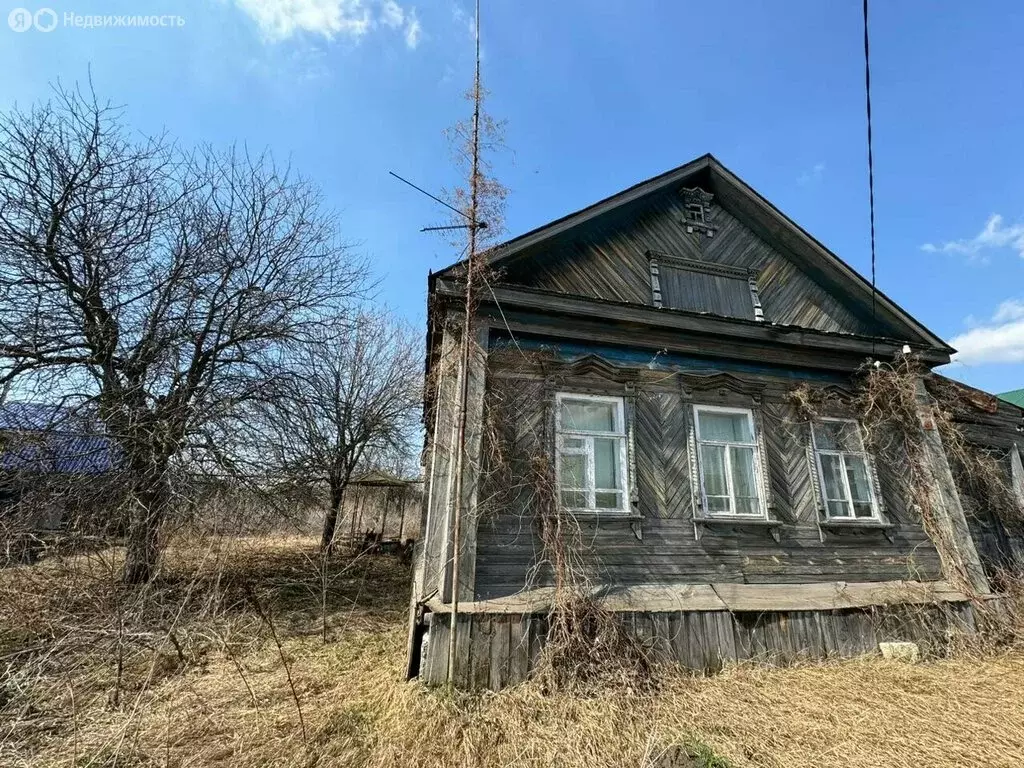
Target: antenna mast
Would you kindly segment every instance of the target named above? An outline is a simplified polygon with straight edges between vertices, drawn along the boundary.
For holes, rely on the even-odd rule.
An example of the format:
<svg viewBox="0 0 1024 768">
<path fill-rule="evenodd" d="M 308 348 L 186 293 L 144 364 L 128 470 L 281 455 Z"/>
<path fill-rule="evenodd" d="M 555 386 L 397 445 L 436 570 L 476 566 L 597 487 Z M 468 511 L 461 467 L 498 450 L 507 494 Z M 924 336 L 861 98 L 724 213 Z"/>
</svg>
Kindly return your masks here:
<svg viewBox="0 0 1024 768">
<path fill-rule="evenodd" d="M 475 1 L 475 68 L 472 94 L 473 112 L 471 146 L 470 198 L 468 235 L 469 239 L 466 275 L 464 319 L 462 331 L 460 368 L 461 382 L 458 411 L 459 415 L 458 434 L 455 447 L 456 453 L 454 488 L 454 504 L 452 528 L 451 581 L 451 603 L 448 657 L 449 682 L 454 671 L 459 597 L 459 573 L 461 538 L 461 522 L 463 503 L 463 483 L 468 407 L 469 370 L 472 347 L 472 326 L 477 258 L 479 185 L 481 84 L 480 65 L 480 0 Z"/>
</svg>

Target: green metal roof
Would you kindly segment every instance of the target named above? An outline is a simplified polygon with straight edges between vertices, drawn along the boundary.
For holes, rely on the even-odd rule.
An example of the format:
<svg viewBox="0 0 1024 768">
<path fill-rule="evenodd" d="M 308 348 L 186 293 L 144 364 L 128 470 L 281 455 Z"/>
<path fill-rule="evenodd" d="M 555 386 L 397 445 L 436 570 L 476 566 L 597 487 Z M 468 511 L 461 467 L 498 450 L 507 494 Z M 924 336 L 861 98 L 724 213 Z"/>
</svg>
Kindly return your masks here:
<svg viewBox="0 0 1024 768">
<path fill-rule="evenodd" d="M 1018 389 L 1016 390 L 1010 391 L 996 395 L 1001 399 L 1014 405 L 1024 408 L 1024 389 Z"/>
</svg>

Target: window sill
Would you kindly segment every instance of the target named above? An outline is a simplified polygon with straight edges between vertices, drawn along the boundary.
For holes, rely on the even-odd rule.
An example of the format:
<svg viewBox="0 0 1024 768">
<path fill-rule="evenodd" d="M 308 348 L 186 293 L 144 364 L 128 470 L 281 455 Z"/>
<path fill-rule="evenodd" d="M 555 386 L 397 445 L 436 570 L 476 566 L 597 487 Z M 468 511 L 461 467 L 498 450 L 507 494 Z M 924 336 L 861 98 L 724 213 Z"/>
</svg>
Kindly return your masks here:
<svg viewBox="0 0 1024 768">
<path fill-rule="evenodd" d="M 588 520 L 601 519 L 634 521 L 643 519 L 641 514 L 632 511 L 612 510 L 582 509 L 567 509 L 562 511 L 563 514 L 576 518 Z"/>
<path fill-rule="evenodd" d="M 849 531 L 881 531 L 892 543 L 894 539 L 894 533 L 895 525 L 878 519 L 849 519 L 819 518 L 818 525 L 822 532 L 822 541 L 824 541 L 824 531 L 834 532 Z"/>
<path fill-rule="evenodd" d="M 767 530 L 777 543 L 781 539 L 779 529 L 785 524 L 781 521 L 759 517 L 729 516 L 720 515 L 718 516 L 698 516 L 693 519 L 695 531 L 695 539 L 699 541 L 702 537 L 703 528 L 707 526 L 740 527 L 762 528 Z"/>
</svg>

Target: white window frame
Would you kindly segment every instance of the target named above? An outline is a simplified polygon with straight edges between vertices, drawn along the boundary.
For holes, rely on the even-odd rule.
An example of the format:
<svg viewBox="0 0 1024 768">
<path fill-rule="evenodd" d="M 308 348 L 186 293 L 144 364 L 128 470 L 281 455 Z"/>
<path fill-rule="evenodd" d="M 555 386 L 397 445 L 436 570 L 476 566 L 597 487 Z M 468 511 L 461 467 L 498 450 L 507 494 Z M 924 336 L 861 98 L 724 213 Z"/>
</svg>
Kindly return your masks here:
<svg viewBox="0 0 1024 768">
<path fill-rule="evenodd" d="M 708 518 L 767 519 L 767 506 L 764 489 L 763 468 L 761 460 L 760 437 L 752 410 L 747 408 L 693 404 L 693 414 L 696 457 L 701 496 L 702 516 Z M 709 511 L 705 486 L 703 461 L 701 445 L 725 446 L 725 473 L 731 512 Z M 736 500 L 733 487 L 731 451 L 730 447 L 752 448 L 754 468 L 754 482 L 757 493 L 758 512 L 754 514 L 737 512 Z M 747 418 L 753 442 L 747 443 L 703 439 L 700 433 L 700 412 L 713 412 L 743 415 Z"/>
<path fill-rule="evenodd" d="M 564 490 L 584 492 L 587 496 L 587 505 L 582 507 L 565 507 L 568 511 L 607 515 L 626 515 L 630 513 L 631 505 L 628 470 L 628 432 L 626 422 L 624 397 L 567 392 L 558 392 L 556 396 L 555 431 L 556 440 L 555 451 L 555 472 L 558 503 L 562 504 L 561 466 L 563 453 L 577 454 L 585 456 L 586 488 Z M 607 403 L 615 406 L 614 417 L 617 430 L 609 432 L 587 430 L 585 431 L 564 429 L 561 422 L 562 404 L 564 400 Z M 619 489 L 596 489 L 595 470 L 595 455 L 593 442 L 594 438 L 616 438 L 618 447 Z M 619 494 L 620 506 L 613 508 L 597 508 L 595 495 L 600 492 L 614 492 Z M 584 441 L 584 447 L 580 449 L 565 449 L 563 443 L 565 438 L 580 439 Z"/>
<path fill-rule="evenodd" d="M 881 522 L 879 499 L 874 476 L 872 456 L 864 449 L 863 435 L 859 421 L 852 418 L 817 418 L 810 423 L 811 443 L 818 479 L 818 486 L 825 519 L 830 521 L 869 522 Z M 814 426 L 819 423 L 844 423 L 853 425 L 860 447 L 860 451 L 843 451 L 818 448 Z M 861 458 L 864 463 L 870 498 L 872 513 L 870 517 L 857 517 L 854 510 L 852 493 L 847 472 L 846 456 L 856 456 Z M 846 495 L 845 499 L 829 499 L 821 459 L 821 455 L 830 455 L 839 457 L 843 490 Z M 840 501 L 849 504 L 850 515 L 832 515 L 829 506 L 829 501 Z"/>
</svg>

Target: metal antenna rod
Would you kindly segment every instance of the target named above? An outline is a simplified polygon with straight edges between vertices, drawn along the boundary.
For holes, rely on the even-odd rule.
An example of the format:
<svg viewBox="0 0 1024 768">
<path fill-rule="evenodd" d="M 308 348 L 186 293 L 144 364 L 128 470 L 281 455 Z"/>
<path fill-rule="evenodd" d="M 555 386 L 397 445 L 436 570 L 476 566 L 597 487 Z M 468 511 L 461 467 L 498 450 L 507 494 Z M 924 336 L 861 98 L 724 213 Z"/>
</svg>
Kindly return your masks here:
<svg viewBox="0 0 1024 768">
<path fill-rule="evenodd" d="M 441 199 L 413 183 L 402 177 L 390 170 L 389 174 L 437 202 L 443 205 L 469 220 L 470 216 Z"/>
<path fill-rule="evenodd" d="M 451 536 L 452 546 L 451 608 L 449 632 L 448 661 L 449 684 L 454 681 L 459 594 L 461 587 L 459 579 L 464 461 L 465 457 L 470 365 L 474 285 L 477 257 L 477 234 L 479 229 L 477 220 L 479 189 L 479 143 L 480 111 L 482 95 L 480 77 L 480 0 L 476 0 L 475 37 L 475 72 L 473 89 L 472 158 L 470 181 L 470 211 L 469 243 L 466 274 L 465 317 L 462 331 L 461 366 L 462 377 L 459 406 L 459 428 L 456 446 L 456 459 L 454 491 L 454 505 Z"/>
</svg>

